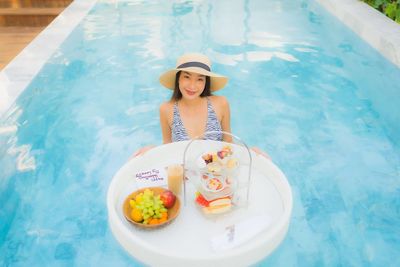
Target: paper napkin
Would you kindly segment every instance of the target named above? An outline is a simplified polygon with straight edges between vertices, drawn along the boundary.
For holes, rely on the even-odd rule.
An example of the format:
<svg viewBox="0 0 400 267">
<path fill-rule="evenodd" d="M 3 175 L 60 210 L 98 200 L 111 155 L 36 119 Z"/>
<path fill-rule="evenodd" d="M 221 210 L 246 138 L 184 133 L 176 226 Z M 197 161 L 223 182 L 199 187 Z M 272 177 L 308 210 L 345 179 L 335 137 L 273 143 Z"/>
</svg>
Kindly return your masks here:
<svg viewBox="0 0 400 267">
<path fill-rule="evenodd" d="M 267 215 L 259 215 L 261 216 L 256 216 L 226 227 L 224 233 L 211 239 L 211 245 L 213 250 L 218 251 L 222 251 L 234 248 L 255 237 L 259 233 L 269 227 L 271 223 L 271 218 Z"/>
</svg>

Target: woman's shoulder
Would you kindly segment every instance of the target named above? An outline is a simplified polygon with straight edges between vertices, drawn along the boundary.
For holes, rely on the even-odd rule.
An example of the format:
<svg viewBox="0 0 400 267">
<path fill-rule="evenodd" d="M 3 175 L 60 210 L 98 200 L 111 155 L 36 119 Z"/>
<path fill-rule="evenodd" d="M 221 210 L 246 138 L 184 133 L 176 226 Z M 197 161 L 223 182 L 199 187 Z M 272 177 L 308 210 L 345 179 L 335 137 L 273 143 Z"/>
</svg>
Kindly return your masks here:
<svg viewBox="0 0 400 267">
<path fill-rule="evenodd" d="M 214 106 L 223 106 L 221 107 L 228 105 L 229 105 L 229 103 L 226 97 L 225 96 L 221 96 L 214 95 L 210 96 L 209 97 L 209 98 Z"/>
<path fill-rule="evenodd" d="M 174 102 L 172 101 L 166 101 L 161 104 L 159 109 L 160 119 L 162 121 L 166 120 L 168 123 L 169 125 L 172 121 L 173 114 L 173 110 Z"/>
<path fill-rule="evenodd" d="M 174 105 L 174 102 L 170 100 L 170 101 L 163 102 L 160 106 L 160 112 L 168 112 L 172 110 Z"/>
</svg>

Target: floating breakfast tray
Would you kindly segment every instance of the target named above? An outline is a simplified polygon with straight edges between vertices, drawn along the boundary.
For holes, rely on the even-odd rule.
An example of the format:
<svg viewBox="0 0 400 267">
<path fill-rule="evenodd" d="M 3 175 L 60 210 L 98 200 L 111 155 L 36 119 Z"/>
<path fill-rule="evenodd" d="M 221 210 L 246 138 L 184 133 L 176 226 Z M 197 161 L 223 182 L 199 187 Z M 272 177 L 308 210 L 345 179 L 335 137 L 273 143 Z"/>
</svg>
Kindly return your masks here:
<svg viewBox="0 0 400 267">
<path fill-rule="evenodd" d="M 123 166 L 113 178 L 108 189 L 107 202 L 109 225 L 117 241 L 137 260 L 151 266 L 248 266 L 261 260 L 271 253 L 281 242 L 285 237 L 289 225 L 292 208 L 292 195 L 290 186 L 284 175 L 272 161 L 251 151 L 252 162 L 251 167 L 251 181 L 249 197 L 245 207 L 211 219 L 204 216 L 198 209 L 193 198 L 196 188 L 190 183 L 186 183 L 186 204 L 181 206 L 181 210 L 178 217 L 170 224 L 165 227 L 149 231 L 133 226 L 123 215 L 123 202 L 130 193 L 138 189 L 134 176 L 138 172 L 158 166 L 167 166 L 171 164 L 183 164 L 183 153 L 190 141 L 183 141 L 159 146 L 149 151 L 144 155 L 132 159 Z"/>
</svg>

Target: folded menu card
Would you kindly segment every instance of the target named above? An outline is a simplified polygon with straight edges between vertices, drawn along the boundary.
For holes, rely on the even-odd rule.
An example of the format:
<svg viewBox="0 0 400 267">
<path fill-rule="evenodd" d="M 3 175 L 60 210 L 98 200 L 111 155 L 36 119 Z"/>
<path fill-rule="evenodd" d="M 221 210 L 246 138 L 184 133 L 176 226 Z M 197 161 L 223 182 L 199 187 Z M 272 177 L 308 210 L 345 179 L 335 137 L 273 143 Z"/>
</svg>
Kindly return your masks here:
<svg viewBox="0 0 400 267">
<path fill-rule="evenodd" d="M 158 167 L 150 169 L 139 171 L 134 176 L 134 178 L 136 182 L 137 188 L 152 187 L 162 187 L 167 185 L 167 174 L 165 168 L 166 167 Z"/>
</svg>

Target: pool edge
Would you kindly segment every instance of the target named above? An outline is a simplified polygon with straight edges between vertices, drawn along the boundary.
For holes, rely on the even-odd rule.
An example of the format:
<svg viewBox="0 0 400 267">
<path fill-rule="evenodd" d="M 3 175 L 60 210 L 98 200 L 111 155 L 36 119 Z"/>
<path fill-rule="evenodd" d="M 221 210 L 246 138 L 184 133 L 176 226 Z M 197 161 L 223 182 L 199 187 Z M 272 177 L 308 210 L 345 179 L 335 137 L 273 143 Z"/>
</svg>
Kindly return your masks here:
<svg viewBox="0 0 400 267">
<path fill-rule="evenodd" d="M 400 24 L 398 24 L 383 14 L 367 4 L 359 0 L 314 0 L 338 19 L 386 58 L 389 61 L 400 68 Z"/>
<path fill-rule="evenodd" d="M 98 0 L 75 0 L 68 6 L 41 32 L 8 64 L 0 71 L 0 117 L 7 111 L 17 98 L 25 89 L 41 69 L 54 52 L 58 49 L 63 42 L 91 9 Z"/>
</svg>

